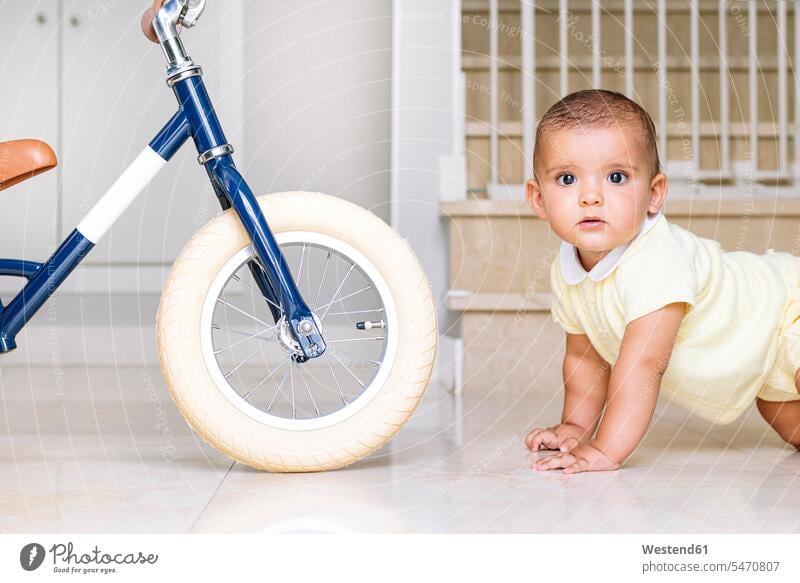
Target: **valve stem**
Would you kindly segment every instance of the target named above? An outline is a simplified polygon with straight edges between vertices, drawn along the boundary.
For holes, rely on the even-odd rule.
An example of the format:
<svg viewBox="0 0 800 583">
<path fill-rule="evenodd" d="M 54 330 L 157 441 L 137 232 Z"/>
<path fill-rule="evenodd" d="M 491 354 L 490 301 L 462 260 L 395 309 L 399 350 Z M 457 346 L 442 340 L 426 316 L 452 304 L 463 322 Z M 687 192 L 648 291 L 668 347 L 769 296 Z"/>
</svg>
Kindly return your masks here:
<svg viewBox="0 0 800 583">
<path fill-rule="evenodd" d="M 382 329 L 386 328 L 386 323 L 382 320 L 378 321 L 364 321 L 355 323 L 358 330 L 369 330 L 374 328 L 378 328 Z"/>
</svg>

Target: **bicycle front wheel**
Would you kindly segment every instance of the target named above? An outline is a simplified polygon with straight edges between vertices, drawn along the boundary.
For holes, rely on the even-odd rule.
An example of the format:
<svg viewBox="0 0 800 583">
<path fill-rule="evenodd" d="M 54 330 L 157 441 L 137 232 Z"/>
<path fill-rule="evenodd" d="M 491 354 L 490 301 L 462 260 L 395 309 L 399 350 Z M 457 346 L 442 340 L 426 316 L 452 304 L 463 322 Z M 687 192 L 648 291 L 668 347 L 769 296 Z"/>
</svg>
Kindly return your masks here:
<svg viewBox="0 0 800 583">
<path fill-rule="evenodd" d="M 435 308 L 426 277 L 412 251 L 398 234 L 373 214 L 351 203 L 318 193 L 281 193 L 258 198 L 300 291 L 322 329 L 328 347 L 323 357 L 297 363 L 297 347 L 282 316 L 275 323 L 268 305 L 253 278 L 252 270 L 261 268 L 239 219 L 230 209 L 214 219 L 193 237 L 177 260 L 166 283 L 158 313 L 158 341 L 162 370 L 172 396 L 189 425 L 206 441 L 235 460 L 260 469 L 285 472 L 333 469 L 353 463 L 390 441 L 419 403 L 429 382 L 438 341 Z M 282 306 L 272 306 L 282 315 Z"/>
</svg>

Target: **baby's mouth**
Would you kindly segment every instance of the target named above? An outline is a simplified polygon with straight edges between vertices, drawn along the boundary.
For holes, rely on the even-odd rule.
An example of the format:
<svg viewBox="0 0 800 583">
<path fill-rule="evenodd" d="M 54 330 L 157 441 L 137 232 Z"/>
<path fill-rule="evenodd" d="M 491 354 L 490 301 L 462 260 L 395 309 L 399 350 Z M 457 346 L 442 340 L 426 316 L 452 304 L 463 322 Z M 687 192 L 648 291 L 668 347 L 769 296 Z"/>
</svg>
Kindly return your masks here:
<svg viewBox="0 0 800 583">
<path fill-rule="evenodd" d="M 584 219 L 577 224 L 581 225 L 592 226 L 597 225 L 604 224 L 602 223 L 606 222 L 598 218 L 586 218 L 588 219 Z"/>
</svg>

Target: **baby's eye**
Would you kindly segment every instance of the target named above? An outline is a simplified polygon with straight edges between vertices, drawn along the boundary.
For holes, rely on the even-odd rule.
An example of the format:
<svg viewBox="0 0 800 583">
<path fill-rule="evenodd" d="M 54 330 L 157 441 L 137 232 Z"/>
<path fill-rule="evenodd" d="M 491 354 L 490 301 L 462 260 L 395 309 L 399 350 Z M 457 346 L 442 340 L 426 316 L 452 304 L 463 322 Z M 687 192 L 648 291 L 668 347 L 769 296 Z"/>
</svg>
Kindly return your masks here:
<svg viewBox="0 0 800 583">
<path fill-rule="evenodd" d="M 614 184 L 623 184 L 628 181 L 628 176 L 622 172 L 616 171 L 611 173 L 608 177 L 609 181 Z"/>
<path fill-rule="evenodd" d="M 556 180 L 557 184 L 564 186 L 568 186 L 574 184 L 576 177 L 571 174 L 566 173 L 558 176 Z"/>
</svg>

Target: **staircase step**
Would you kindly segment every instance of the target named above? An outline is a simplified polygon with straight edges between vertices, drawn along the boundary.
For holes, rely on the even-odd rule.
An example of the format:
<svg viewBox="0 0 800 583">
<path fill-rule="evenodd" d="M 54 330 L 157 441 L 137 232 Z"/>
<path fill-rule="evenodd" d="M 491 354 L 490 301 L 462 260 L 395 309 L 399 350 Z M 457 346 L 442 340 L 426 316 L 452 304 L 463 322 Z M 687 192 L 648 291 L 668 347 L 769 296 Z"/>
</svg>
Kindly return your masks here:
<svg viewBox="0 0 800 583">
<path fill-rule="evenodd" d="M 553 321 L 548 312 L 492 312 L 463 312 L 461 319 L 463 366 L 463 391 L 488 391 L 521 394 L 537 386 L 562 387 L 561 371 L 565 344 L 565 334 L 558 324 Z M 554 393 L 561 399 L 561 392 Z"/>
<path fill-rule="evenodd" d="M 683 217 L 708 218 L 725 217 L 738 219 L 744 216 L 757 217 L 800 218 L 800 199 L 788 198 L 756 199 L 750 196 L 727 197 L 723 200 L 703 199 L 684 199 L 667 196 L 665 204 L 665 212 L 671 220 Z M 476 199 L 453 202 L 440 203 L 441 214 L 449 218 L 470 217 L 516 217 L 540 220 L 532 211 L 526 201 L 521 198 L 516 200 L 480 200 Z"/>
<path fill-rule="evenodd" d="M 512 312 L 519 313 L 536 312 L 549 313 L 551 304 L 551 293 L 545 292 L 533 292 L 526 294 L 516 292 L 502 293 L 477 293 L 466 290 L 451 289 L 447 295 L 449 310 L 461 312 Z"/>
<path fill-rule="evenodd" d="M 453 294 L 447 299 L 456 310 L 497 312 L 545 310 L 548 303 L 549 288 L 550 267 L 557 254 L 561 241 L 552 231 L 546 221 L 540 220 L 530 209 L 521 195 L 515 200 L 473 200 L 441 203 L 441 213 L 450 220 L 450 264 L 449 287 L 455 290 L 467 290 L 459 296 Z M 775 198 L 741 196 L 723 200 L 697 197 L 686 199 L 666 197 L 665 213 L 670 221 L 700 236 L 716 240 L 727 250 L 742 250 L 761 253 L 770 248 L 780 251 L 793 251 L 800 221 L 800 198 Z"/>
</svg>

